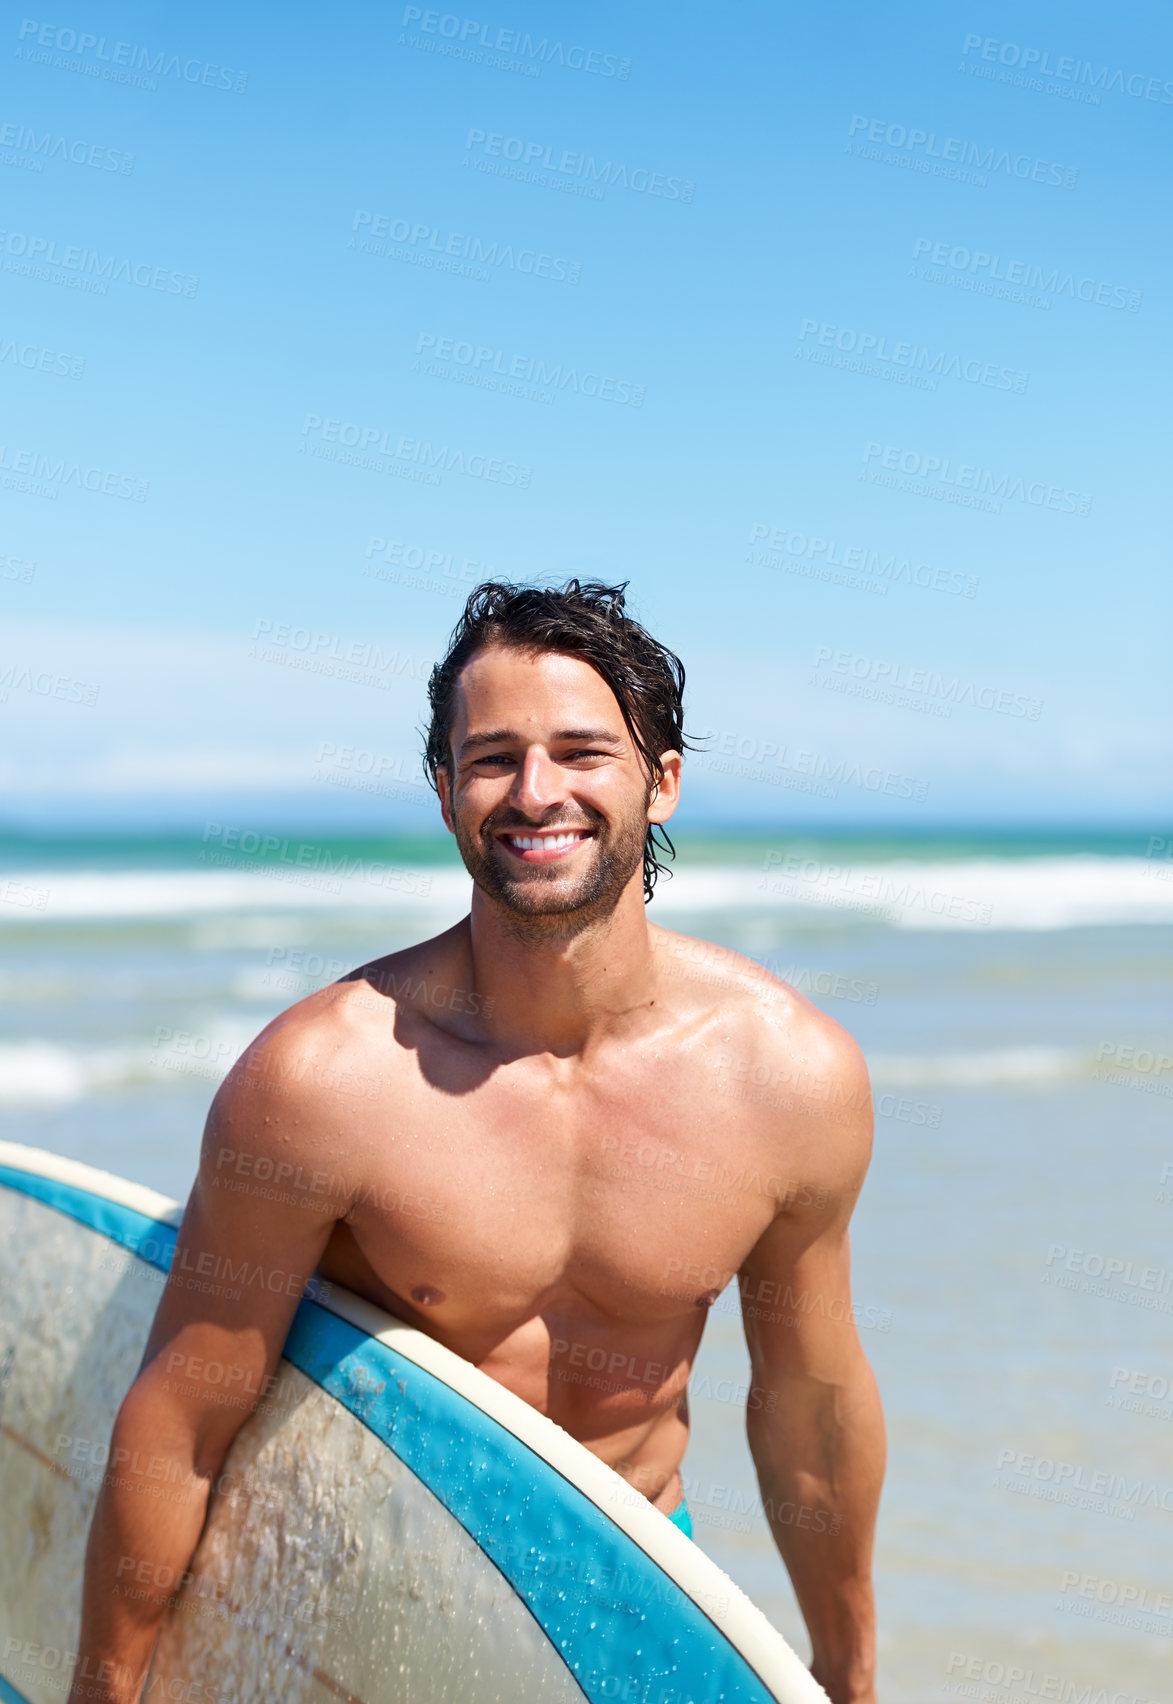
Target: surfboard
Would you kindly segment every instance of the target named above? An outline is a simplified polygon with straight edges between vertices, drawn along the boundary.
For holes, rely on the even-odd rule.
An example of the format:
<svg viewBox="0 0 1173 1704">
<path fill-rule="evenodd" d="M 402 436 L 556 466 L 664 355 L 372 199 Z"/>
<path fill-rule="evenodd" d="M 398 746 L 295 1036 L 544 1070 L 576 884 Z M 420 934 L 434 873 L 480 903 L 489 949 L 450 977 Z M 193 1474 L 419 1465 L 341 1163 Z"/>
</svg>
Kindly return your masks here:
<svg viewBox="0 0 1173 1704">
<path fill-rule="evenodd" d="M 814 1704 L 827 1696 L 779 1632 L 697 1546 L 573 1437 L 460 1357 L 348 1291 L 314 1286 L 300 1302 L 277 1374 L 236 1436 L 214 1488 L 208 1518 L 192 1562 L 180 1580 L 158 1579 L 172 1596 L 143 1698 L 199 1704 L 322 1704 L 339 1698 L 357 1704 L 604 1704 Z M 164 1456 L 110 1462 L 109 1435 L 120 1401 L 136 1374 L 183 1212 L 176 1202 L 121 1178 L 31 1147 L 0 1142 L 0 1701 L 28 1704 L 62 1700 L 76 1656 L 85 1537 L 103 1475 L 117 1472 L 166 1509 L 176 1470 Z M 151 1562 L 125 1556 L 116 1563 L 116 1589 L 131 1600 L 151 1582 Z"/>
</svg>

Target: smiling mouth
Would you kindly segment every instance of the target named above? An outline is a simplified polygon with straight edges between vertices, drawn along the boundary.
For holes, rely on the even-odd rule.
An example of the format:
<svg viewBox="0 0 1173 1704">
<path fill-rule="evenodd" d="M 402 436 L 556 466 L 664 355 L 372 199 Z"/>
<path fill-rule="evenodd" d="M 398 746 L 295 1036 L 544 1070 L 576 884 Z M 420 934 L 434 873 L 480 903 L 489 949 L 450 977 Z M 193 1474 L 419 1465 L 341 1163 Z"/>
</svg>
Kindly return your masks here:
<svg viewBox="0 0 1173 1704">
<path fill-rule="evenodd" d="M 499 836 L 500 841 L 515 855 L 527 862 L 547 861 L 565 855 L 591 837 L 591 832 L 584 829 L 561 829 L 528 833 L 508 832 Z"/>
</svg>

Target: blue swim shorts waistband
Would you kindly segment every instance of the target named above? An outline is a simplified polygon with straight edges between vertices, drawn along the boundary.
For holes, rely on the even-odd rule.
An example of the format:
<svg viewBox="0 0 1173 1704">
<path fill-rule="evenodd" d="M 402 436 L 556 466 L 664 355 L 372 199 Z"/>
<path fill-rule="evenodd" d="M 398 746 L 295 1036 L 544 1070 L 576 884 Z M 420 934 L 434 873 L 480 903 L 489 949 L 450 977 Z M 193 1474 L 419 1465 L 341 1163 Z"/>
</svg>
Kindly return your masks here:
<svg viewBox="0 0 1173 1704">
<path fill-rule="evenodd" d="M 671 1522 L 681 1530 L 690 1539 L 694 1537 L 693 1528 L 690 1513 L 688 1509 L 686 1500 L 682 1497 L 680 1503 L 668 1516 Z"/>
</svg>

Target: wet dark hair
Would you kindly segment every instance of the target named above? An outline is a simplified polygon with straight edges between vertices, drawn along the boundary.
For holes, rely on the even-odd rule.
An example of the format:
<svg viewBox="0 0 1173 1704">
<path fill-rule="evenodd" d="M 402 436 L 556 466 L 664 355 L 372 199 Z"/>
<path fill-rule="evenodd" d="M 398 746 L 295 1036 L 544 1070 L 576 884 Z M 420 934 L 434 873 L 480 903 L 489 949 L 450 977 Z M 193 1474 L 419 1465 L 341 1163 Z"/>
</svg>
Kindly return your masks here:
<svg viewBox="0 0 1173 1704">
<path fill-rule="evenodd" d="M 663 778 L 660 752 L 686 750 L 683 722 L 684 667 L 679 658 L 625 612 L 626 582 L 614 586 L 573 578 L 562 587 L 542 587 L 487 581 L 474 588 L 452 633 L 446 655 L 433 667 L 427 689 L 432 718 L 426 732 L 424 769 L 433 788 L 438 770 L 451 765 L 450 727 L 455 686 L 464 667 L 475 653 L 489 646 L 504 646 L 536 654 L 552 652 L 580 658 L 596 669 L 614 693 L 635 746 L 653 785 Z M 658 853 L 674 859 L 675 847 L 662 825 L 649 825 L 643 854 L 644 901 L 650 900 L 658 875 L 669 872 Z"/>
</svg>

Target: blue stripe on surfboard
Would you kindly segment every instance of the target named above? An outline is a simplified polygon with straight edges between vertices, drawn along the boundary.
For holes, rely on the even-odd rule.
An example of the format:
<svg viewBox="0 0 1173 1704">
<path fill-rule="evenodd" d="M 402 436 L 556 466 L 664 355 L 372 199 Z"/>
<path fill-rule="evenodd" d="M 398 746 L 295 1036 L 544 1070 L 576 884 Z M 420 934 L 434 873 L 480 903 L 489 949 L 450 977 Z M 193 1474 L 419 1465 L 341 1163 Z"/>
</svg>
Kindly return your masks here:
<svg viewBox="0 0 1173 1704">
<path fill-rule="evenodd" d="M 344 1406 L 407 1465 L 487 1554 L 530 1610 L 588 1697 L 598 1704 L 633 1694 L 649 1704 L 770 1704 L 772 1694 L 698 1606 L 619 1528 L 584 1495 L 516 1436 L 430 1373 L 311 1300 L 300 1302 L 284 1350 L 285 1357 Z M 174 1251 L 177 1229 L 74 1185 L 0 1165 L 0 1183 L 41 1201 L 167 1271 Z"/>
<path fill-rule="evenodd" d="M 20 1693 L 0 1674 L 0 1704 L 30 1704 L 29 1700 L 24 1695 Z"/>
</svg>

